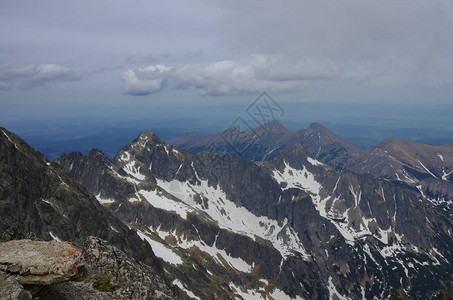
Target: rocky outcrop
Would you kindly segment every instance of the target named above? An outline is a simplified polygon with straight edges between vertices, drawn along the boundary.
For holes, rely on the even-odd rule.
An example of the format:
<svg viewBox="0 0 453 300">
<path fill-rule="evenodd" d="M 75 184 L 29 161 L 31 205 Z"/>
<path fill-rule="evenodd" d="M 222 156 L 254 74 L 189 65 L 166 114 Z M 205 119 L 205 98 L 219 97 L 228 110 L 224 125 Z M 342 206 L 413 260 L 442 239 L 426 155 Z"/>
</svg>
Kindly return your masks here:
<svg viewBox="0 0 453 300">
<path fill-rule="evenodd" d="M 30 299 L 34 297 L 38 299 L 137 299 L 178 299 L 175 293 L 152 267 L 137 261 L 105 241 L 95 237 L 88 237 L 82 251 L 66 242 L 53 242 L 25 240 L 15 240 L 0 244 L 0 295 L 7 299 Z"/>
<path fill-rule="evenodd" d="M 69 243 L 51 241 L 51 242 L 24 240 L 14 240 L 6 242 L 0 244 L 0 294 L 7 299 L 32 299 L 32 295 L 38 295 L 44 291 L 49 287 L 75 278 L 80 268 L 84 266 L 84 261 L 81 251 Z"/>
<path fill-rule="evenodd" d="M 77 274 L 78 268 L 84 265 L 81 252 L 69 243 L 65 243 L 52 241 L 50 242 L 26 240 L 14 240 L 0 244 L 0 270 L 14 274 L 19 274 L 20 278 L 19 283 L 27 285 L 47 285 L 68 280 Z"/>
</svg>

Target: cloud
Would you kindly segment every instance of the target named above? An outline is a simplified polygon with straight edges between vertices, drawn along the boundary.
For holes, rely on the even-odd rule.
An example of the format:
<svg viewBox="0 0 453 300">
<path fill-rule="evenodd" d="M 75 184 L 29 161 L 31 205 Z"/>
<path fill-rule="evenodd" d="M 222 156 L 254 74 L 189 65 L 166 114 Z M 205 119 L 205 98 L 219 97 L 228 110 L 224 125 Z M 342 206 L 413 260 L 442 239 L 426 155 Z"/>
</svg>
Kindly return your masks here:
<svg viewBox="0 0 453 300">
<path fill-rule="evenodd" d="M 398 0 L 364 1 L 359 0 L 337 1 L 326 0 L 314 1 L 305 0 L 278 2 L 269 0 L 255 1 L 246 1 L 233 0 L 217 2 L 224 13 L 220 15 L 219 22 L 223 45 L 241 55 L 258 52 L 270 55 L 281 55 L 296 61 L 309 57 L 325 61 L 332 61 L 339 65 L 342 70 L 351 74 L 347 83 L 367 78 L 366 74 L 372 70 L 371 78 L 379 80 L 373 82 L 385 88 L 414 86 L 423 87 L 427 86 L 427 82 L 436 82 L 441 86 L 453 76 L 453 2 L 442 0 L 427 1 L 423 0 Z"/>
<path fill-rule="evenodd" d="M 39 86 L 45 86 L 59 82 L 72 81 L 81 79 L 81 76 L 77 74 L 69 68 L 55 64 L 30 64 L 30 65 L 19 67 L 10 67 L 0 68 L 0 89 L 4 90 L 15 89 L 32 89 Z"/>
<path fill-rule="evenodd" d="M 130 69 L 124 72 L 122 76 L 126 93 L 132 95 L 145 95 L 160 92 L 164 89 L 184 89 L 195 88 L 200 89 L 202 95 L 221 96 L 254 93 L 266 90 L 272 92 L 281 92 L 296 91 L 302 89 L 308 82 L 316 80 L 328 80 L 341 77 L 341 69 L 333 63 L 310 60 L 295 62 L 289 62 L 282 58 L 263 55 L 254 55 L 245 63 L 229 60 L 218 61 L 208 64 L 189 64 L 176 66 L 154 65 L 137 69 Z"/>
</svg>

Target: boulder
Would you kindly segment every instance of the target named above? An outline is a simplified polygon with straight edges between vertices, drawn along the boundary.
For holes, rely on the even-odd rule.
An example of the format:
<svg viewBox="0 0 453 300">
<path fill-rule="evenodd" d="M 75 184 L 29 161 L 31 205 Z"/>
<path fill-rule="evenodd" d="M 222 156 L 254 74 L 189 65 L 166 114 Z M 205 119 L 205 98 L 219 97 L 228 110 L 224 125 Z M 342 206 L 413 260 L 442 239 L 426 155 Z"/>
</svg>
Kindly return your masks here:
<svg viewBox="0 0 453 300">
<path fill-rule="evenodd" d="M 82 253 L 77 248 L 66 242 L 58 242 L 54 241 L 48 242 L 43 241 L 21 240 L 13 240 L 0 244 L 0 270 L 6 273 L 20 275 L 18 283 L 28 285 L 48 285 L 68 280 L 72 277 L 76 275 L 80 266 L 84 265 Z"/>
</svg>

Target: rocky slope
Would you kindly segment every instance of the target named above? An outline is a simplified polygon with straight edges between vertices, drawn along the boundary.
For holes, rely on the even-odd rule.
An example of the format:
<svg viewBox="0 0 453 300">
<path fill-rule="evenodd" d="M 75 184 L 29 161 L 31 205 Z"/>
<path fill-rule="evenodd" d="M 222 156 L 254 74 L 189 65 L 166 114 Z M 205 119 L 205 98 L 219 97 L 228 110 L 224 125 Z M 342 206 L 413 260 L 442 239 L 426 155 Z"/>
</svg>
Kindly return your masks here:
<svg viewBox="0 0 453 300">
<path fill-rule="evenodd" d="M 97 150 L 91 151 L 87 157 L 77 152 L 62 156 L 57 160 L 71 175 L 97 197 L 98 201 L 123 220 L 151 245 L 174 283 L 184 290 L 189 297 L 197 299 L 315 299 L 337 298 L 341 299 L 386 298 L 399 288 L 403 288 L 413 297 L 426 298 L 447 287 L 452 280 L 453 241 L 452 218 L 447 213 L 432 208 L 431 202 L 416 188 L 371 177 L 338 171 L 314 158 L 313 150 L 323 138 L 318 136 L 319 126 L 314 124 L 310 134 L 304 135 L 307 140 L 319 141 L 310 147 L 288 143 L 263 163 L 234 159 L 227 155 L 203 152 L 194 155 L 166 144 L 152 133 L 146 132 L 122 149 L 112 161 Z M 318 156 L 322 153 L 328 162 L 337 161 L 334 154 L 357 151 L 335 138 L 327 136 Z M 274 129 L 286 136 L 277 125 Z"/>
<path fill-rule="evenodd" d="M 150 288 L 172 297 L 174 293 L 166 282 L 162 267 L 149 245 L 143 241 L 140 237 L 106 209 L 83 187 L 72 179 L 62 168 L 58 163 L 52 163 L 48 161 L 38 152 L 34 150 L 18 137 L 5 129 L 0 128 L 0 224 L 2 241 L 6 241 L 25 237 L 47 241 L 55 240 L 70 241 L 81 248 L 87 236 L 96 236 L 105 240 L 117 247 L 135 259 L 149 266 L 154 271 L 156 282 Z"/>
</svg>

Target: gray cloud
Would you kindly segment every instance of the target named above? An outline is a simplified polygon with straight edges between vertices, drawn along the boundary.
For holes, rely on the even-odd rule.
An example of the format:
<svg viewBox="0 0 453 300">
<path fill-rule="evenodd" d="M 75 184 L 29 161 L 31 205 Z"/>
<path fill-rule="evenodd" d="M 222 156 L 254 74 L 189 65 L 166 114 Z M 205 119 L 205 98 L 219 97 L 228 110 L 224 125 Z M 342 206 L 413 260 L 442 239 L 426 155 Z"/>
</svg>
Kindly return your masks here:
<svg viewBox="0 0 453 300">
<path fill-rule="evenodd" d="M 264 55 L 254 55 L 245 63 L 229 60 L 220 61 L 208 64 L 190 64 L 174 66 L 154 65 L 143 68 L 126 70 L 122 76 L 126 93 L 132 95 L 145 95 L 160 92 L 166 88 L 171 89 L 183 89 L 196 88 L 200 89 L 202 95 L 219 96 L 254 93 L 266 90 L 273 92 L 281 92 L 296 91 L 302 89 L 308 82 L 316 80 L 328 80 L 341 77 L 341 72 L 336 64 L 309 60 L 294 62 L 289 62 L 281 58 Z"/>
<path fill-rule="evenodd" d="M 55 64 L 30 64 L 30 65 L 19 67 L 8 67 L 0 68 L 0 89 L 4 90 L 15 89 L 32 89 L 39 86 L 47 86 L 59 82 L 72 81 L 81 79 L 81 76 L 77 74 L 69 68 Z"/>
<path fill-rule="evenodd" d="M 383 0 L 379 1 L 349 0 L 339 1 L 331 0 L 239 1 L 178 0 L 161 2 L 149 1 L 127 2 L 119 0 L 74 0 L 63 1 L 47 0 L 29 2 L 6 0 L 0 2 L 0 35 L 0 61 L 6 65 L 28 66 L 21 68 L 0 68 L 0 89 L 30 89 L 37 86 L 84 78 L 84 84 L 70 87 L 87 94 L 87 98 L 112 100 L 112 94 L 106 97 L 104 93 L 115 90 L 117 102 L 123 100 L 118 90 L 118 75 L 122 73 L 123 84 L 126 94 L 143 95 L 179 89 L 198 89 L 202 95 L 234 95 L 266 90 L 274 92 L 296 91 L 290 96 L 295 101 L 307 98 L 298 91 L 308 86 L 313 93 L 321 93 L 326 101 L 349 101 L 351 93 L 363 101 L 375 101 L 370 90 L 379 90 L 391 94 L 402 89 L 409 92 L 400 101 L 425 101 L 419 90 L 437 94 L 429 99 L 450 99 L 453 83 L 453 0 Z M 28 62 L 57 61 L 61 69 L 45 70 Z M 188 93 L 189 102 L 199 100 L 193 93 Z M 89 71 L 75 73 L 72 69 Z M 124 65 L 121 71 L 114 66 Z"/>
<path fill-rule="evenodd" d="M 158 63 L 164 60 L 168 60 L 170 58 L 170 54 L 169 53 L 151 54 L 146 55 L 139 53 L 126 57 L 126 62 L 132 64 L 153 64 Z"/>
<path fill-rule="evenodd" d="M 444 82 L 453 76 L 453 2 L 441 0 L 426 1 L 422 0 L 400 0 L 364 1 L 360 0 L 334 1 L 329 0 L 311 1 L 307 0 L 278 2 L 269 0 L 257 1 L 246 1 L 234 0 L 220 3 L 224 12 L 219 20 L 223 34 L 225 45 L 244 55 L 254 52 L 285 56 L 290 60 L 296 61 L 309 57 L 321 60 L 334 62 L 346 72 L 361 73 L 370 73 L 370 79 L 375 79 L 379 73 L 379 82 L 385 85 L 413 85 L 424 86 L 428 82 Z"/>
</svg>

